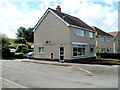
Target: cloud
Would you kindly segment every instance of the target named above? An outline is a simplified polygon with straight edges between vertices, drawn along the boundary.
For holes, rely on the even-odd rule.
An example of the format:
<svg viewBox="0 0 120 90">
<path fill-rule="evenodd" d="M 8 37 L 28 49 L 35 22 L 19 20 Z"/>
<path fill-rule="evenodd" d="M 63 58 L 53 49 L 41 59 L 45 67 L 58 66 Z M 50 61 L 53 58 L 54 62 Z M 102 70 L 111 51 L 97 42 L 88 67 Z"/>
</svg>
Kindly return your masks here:
<svg viewBox="0 0 120 90">
<path fill-rule="evenodd" d="M 20 10 L 16 7 L 18 6 L 11 3 L 6 2 L 4 3 L 3 2 L 0 6 L 1 6 L 3 7 L 0 7 L 0 13 L 1 11 L 0 18 L 1 23 L 0 21 L 0 27 L 1 33 L 3 33 L 7 35 L 7 36 L 11 38 L 15 38 L 16 36 L 17 29 L 21 26 L 26 27 L 24 28 L 34 27 L 37 22 L 41 16 L 42 16 L 43 12 L 42 10 L 34 10 L 28 11 L 28 5 L 26 3 L 22 3 L 21 5 L 23 9 L 24 6 L 24 10 Z M 4 5 L 4 8 L 3 6 Z"/>
<path fill-rule="evenodd" d="M 113 3 L 112 4 L 113 0 L 109 0 L 111 1 L 111 3 L 105 2 L 97 3 L 93 3 L 97 0 L 94 0 L 94 2 L 90 2 L 90 0 L 54 0 L 38 0 L 36 1 L 34 0 L 35 5 L 36 5 L 31 7 L 29 4 L 30 3 L 34 3 L 32 2 L 30 2 L 31 0 L 30 0 L 26 2 L 22 2 L 18 0 L 18 2 L 15 2 L 20 4 L 20 6 L 19 5 L 12 2 L 7 1 L 9 0 L 5 0 L 0 3 L 0 13 L 1 11 L 0 18 L 0 28 L 1 32 L 5 34 L 9 37 L 11 38 L 15 38 L 15 33 L 16 33 L 18 28 L 21 26 L 26 27 L 24 28 L 34 27 L 34 26 L 46 10 L 49 6 L 50 7 L 54 9 L 55 9 L 57 5 L 60 5 L 62 9 L 62 12 L 64 12 L 77 17 L 79 18 L 91 26 L 96 26 L 104 30 L 105 31 L 116 31 L 118 24 L 117 26 L 118 19 L 117 21 L 118 16 L 117 15 L 118 12 L 115 8 L 114 4 Z M 32 9 L 32 7 L 33 7 L 37 9 Z M 20 7 L 22 8 L 20 10 L 19 6 Z"/>
</svg>

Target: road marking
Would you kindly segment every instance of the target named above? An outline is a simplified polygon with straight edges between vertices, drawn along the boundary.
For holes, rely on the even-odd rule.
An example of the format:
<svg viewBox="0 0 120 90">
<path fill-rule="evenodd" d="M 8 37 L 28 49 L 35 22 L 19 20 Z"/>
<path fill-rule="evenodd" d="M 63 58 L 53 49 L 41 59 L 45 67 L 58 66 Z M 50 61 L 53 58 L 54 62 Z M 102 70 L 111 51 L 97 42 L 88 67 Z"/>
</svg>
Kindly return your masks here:
<svg viewBox="0 0 120 90">
<path fill-rule="evenodd" d="M 2 77 L 0 77 L 1 80 L 0 81 L 1 81 L 4 86 L 5 84 L 5 87 L 10 88 L 28 88 L 22 85 L 9 80 Z M 2 88 L 4 88 L 3 86 Z"/>
</svg>

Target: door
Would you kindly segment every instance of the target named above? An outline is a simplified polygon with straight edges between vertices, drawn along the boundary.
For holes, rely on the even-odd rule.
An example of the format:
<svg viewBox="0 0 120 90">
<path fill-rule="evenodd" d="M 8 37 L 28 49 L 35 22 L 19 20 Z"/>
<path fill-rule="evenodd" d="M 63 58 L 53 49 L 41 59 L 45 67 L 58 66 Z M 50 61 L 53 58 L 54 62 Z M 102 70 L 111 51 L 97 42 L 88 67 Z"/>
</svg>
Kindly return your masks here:
<svg viewBox="0 0 120 90">
<path fill-rule="evenodd" d="M 64 47 L 60 47 L 59 50 L 59 60 L 60 62 L 64 62 Z"/>
</svg>

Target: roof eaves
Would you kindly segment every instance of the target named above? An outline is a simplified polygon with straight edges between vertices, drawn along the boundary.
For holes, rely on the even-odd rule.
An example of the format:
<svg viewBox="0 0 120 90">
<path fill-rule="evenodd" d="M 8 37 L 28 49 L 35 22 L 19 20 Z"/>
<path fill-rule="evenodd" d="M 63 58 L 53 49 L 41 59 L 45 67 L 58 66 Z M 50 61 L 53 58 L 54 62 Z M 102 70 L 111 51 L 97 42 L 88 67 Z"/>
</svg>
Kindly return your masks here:
<svg viewBox="0 0 120 90">
<path fill-rule="evenodd" d="M 59 16 L 51 10 L 49 11 L 52 13 L 59 19 L 63 22 L 68 26 L 70 25 Z"/>
<path fill-rule="evenodd" d="M 72 27 L 82 29 L 89 31 L 96 32 L 96 31 L 85 28 L 73 25 L 69 25 L 69 27 Z"/>
<path fill-rule="evenodd" d="M 33 33 L 39 25 L 45 17 L 49 11 L 52 13 L 59 19 L 68 26 L 69 26 L 69 24 L 61 18 L 49 8 L 46 10 L 46 11 L 37 23 L 34 28 Z"/>
<path fill-rule="evenodd" d="M 50 8 L 48 8 L 41 18 L 39 20 L 35 26 L 34 27 L 34 28 L 33 33 L 39 25 L 45 17 L 50 10 L 48 9 Z"/>
</svg>

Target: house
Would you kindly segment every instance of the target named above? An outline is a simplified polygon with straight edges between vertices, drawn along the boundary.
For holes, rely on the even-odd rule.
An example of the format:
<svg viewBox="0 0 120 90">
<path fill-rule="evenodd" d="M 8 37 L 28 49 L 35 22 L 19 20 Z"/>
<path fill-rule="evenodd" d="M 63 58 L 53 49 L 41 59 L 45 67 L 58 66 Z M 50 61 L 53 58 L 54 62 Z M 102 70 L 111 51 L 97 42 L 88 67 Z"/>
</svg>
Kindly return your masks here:
<svg viewBox="0 0 120 90">
<path fill-rule="evenodd" d="M 34 28 L 34 58 L 45 59 L 56 59 L 61 61 L 66 60 L 80 59 L 87 58 L 94 58 L 95 56 L 95 37 L 95 32 L 93 28 L 92 28 L 84 22 L 78 18 L 75 17 L 61 12 L 61 10 L 60 6 L 57 6 L 56 10 L 49 8 L 46 11 L 39 21 L 37 23 Z"/>
<path fill-rule="evenodd" d="M 94 26 L 93 27 L 93 28 L 96 32 L 96 53 L 113 53 L 113 43 L 114 43 L 113 39 L 114 37 L 110 34 Z"/>
<path fill-rule="evenodd" d="M 114 42 L 113 46 L 114 50 L 114 53 L 120 53 L 120 32 L 116 31 L 117 32 L 107 32 L 110 34 L 113 36 L 114 36 Z"/>
</svg>

